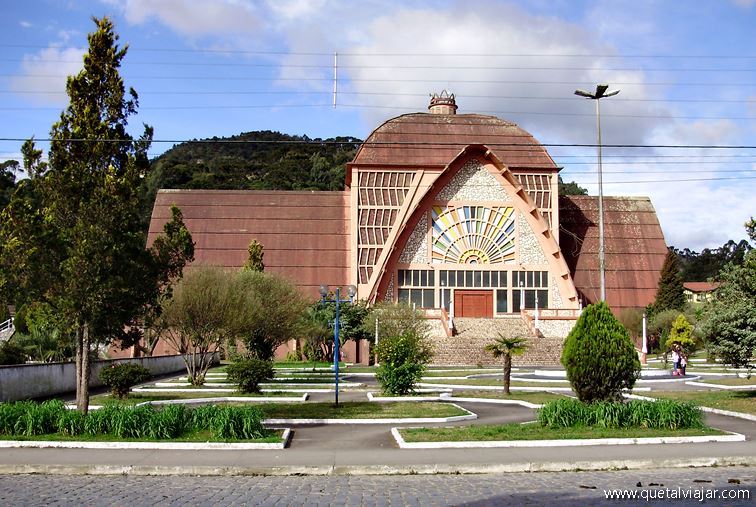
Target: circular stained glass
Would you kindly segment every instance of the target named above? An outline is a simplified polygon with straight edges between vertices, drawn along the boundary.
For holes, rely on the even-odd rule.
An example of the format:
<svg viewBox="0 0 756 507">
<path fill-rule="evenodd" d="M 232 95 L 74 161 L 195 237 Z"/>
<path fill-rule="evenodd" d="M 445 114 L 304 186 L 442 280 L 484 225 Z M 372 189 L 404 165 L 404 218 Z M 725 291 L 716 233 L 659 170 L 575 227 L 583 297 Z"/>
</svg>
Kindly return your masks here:
<svg viewBox="0 0 756 507">
<path fill-rule="evenodd" d="M 513 262 L 515 254 L 515 215 L 513 207 L 497 207 L 471 206 L 449 207 L 433 206 L 432 211 L 433 237 L 432 260 L 435 263 L 468 264 L 491 264 Z"/>
</svg>

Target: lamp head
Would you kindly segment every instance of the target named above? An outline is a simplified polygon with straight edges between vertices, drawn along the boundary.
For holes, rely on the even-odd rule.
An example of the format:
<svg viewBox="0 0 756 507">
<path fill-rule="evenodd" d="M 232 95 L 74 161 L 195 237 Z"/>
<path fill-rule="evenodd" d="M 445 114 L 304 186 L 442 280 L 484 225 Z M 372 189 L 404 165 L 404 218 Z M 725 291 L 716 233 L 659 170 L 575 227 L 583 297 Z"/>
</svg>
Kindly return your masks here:
<svg viewBox="0 0 756 507">
<path fill-rule="evenodd" d="M 321 284 L 319 288 L 319 292 L 322 298 L 326 298 L 328 294 L 329 290 L 329 288 L 327 284 Z"/>
<path fill-rule="evenodd" d="M 357 293 L 357 289 L 356 286 L 352 285 L 349 285 L 347 288 L 347 292 L 350 298 L 354 298 L 355 297 Z"/>
</svg>

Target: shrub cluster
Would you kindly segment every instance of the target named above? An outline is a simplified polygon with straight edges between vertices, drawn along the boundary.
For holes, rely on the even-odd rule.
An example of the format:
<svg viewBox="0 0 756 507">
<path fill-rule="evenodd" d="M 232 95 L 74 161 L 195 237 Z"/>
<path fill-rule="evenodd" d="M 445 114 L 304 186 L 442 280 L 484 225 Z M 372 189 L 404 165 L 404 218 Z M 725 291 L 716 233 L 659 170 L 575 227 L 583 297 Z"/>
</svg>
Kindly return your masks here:
<svg viewBox="0 0 756 507">
<path fill-rule="evenodd" d="M 226 367 L 227 379 L 231 382 L 238 384 L 239 391 L 243 393 L 260 393 L 259 383 L 272 379 L 274 375 L 273 361 L 260 359 L 256 357 L 249 356 L 247 357 L 236 357 L 231 364 Z"/>
<path fill-rule="evenodd" d="M 168 405 L 159 409 L 147 404 L 134 407 L 112 404 L 105 405 L 102 409 L 91 411 L 86 415 L 74 410 L 68 410 L 60 400 L 53 400 L 40 403 L 26 401 L 0 404 L 0 435 L 19 436 L 35 436 L 59 433 L 68 436 L 89 435 L 112 435 L 119 438 L 149 439 L 154 440 L 178 438 L 188 433 L 208 431 L 217 439 L 250 439 L 261 438 L 271 435 L 271 431 L 264 428 L 262 422 L 264 415 L 258 407 L 246 407 L 207 405 L 192 409 L 180 404 Z"/>
<path fill-rule="evenodd" d="M 426 339 L 412 331 L 407 331 L 402 334 L 386 338 L 378 343 L 376 350 L 379 366 L 376 371 L 376 379 L 380 384 L 384 393 L 391 395 L 405 395 L 412 391 L 415 385 L 421 378 L 427 364 L 432 357 L 432 348 Z"/>
<path fill-rule="evenodd" d="M 12 365 L 25 363 L 27 356 L 23 348 L 9 341 L 0 343 L 0 365 Z"/>
<path fill-rule="evenodd" d="M 634 400 L 627 403 L 602 401 L 588 404 L 575 399 L 564 399 L 547 403 L 538 412 L 538 422 L 543 426 L 553 428 L 588 426 L 607 428 L 628 428 L 632 427 L 677 429 L 696 428 L 703 426 L 703 415 L 701 410 L 693 404 L 671 400 L 646 401 Z"/>
<path fill-rule="evenodd" d="M 151 374 L 149 370 L 138 364 L 134 363 L 119 363 L 103 369 L 100 373 L 100 380 L 107 386 L 111 388 L 112 395 L 120 399 L 125 398 L 128 394 L 130 388 L 137 384 L 145 382 L 151 378 Z"/>
</svg>

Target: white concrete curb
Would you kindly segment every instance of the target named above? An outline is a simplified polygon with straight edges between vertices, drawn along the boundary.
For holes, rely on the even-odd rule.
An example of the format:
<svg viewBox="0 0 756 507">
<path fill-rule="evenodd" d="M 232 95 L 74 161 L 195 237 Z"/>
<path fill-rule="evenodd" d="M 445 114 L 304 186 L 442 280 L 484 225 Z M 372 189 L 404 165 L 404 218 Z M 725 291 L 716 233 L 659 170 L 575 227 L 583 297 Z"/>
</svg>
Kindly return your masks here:
<svg viewBox="0 0 756 507">
<path fill-rule="evenodd" d="M 372 392 L 368 392 L 367 395 L 368 401 L 375 402 L 409 401 L 440 401 L 440 394 L 428 396 L 397 396 L 393 397 L 389 396 L 375 396 Z M 451 393 L 451 390 L 447 391 L 447 392 Z"/>
<path fill-rule="evenodd" d="M 291 428 L 284 428 L 281 443 L 235 443 L 213 442 L 149 442 L 145 441 L 139 442 L 97 442 L 75 441 L 22 441 L 0 440 L 0 448 L 58 448 L 81 449 L 104 449 L 121 450 L 125 449 L 150 450 L 282 450 L 287 446 L 291 438 Z"/>
<path fill-rule="evenodd" d="M 182 404 L 187 404 L 187 405 L 220 402 L 278 403 L 295 402 L 306 402 L 310 395 L 306 392 L 303 396 L 297 397 L 242 397 L 238 396 L 203 398 L 181 399 L 159 400 L 152 400 L 136 404 L 135 406 L 148 405 L 146 404 L 157 405 Z"/>
<path fill-rule="evenodd" d="M 456 448 L 513 448 L 536 447 L 569 447 L 603 445 L 629 445 L 695 443 L 720 442 L 739 442 L 747 440 L 744 435 L 735 433 L 724 435 L 695 436 L 677 437 L 622 438 L 581 439 L 569 440 L 525 440 L 503 441 L 475 441 L 453 442 L 406 442 L 401 435 L 399 428 L 394 427 L 390 430 L 398 445 L 402 449 L 433 449 Z"/>
<path fill-rule="evenodd" d="M 426 383 L 419 383 L 416 385 L 424 387 L 443 388 L 458 390 L 502 390 L 502 386 L 487 386 L 465 385 L 442 384 Z M 509 388 L 513 391 L 543 391 L 545 390 L 563 392 L 570 392 L 573 390 L 569 387 L 542 387 L 520 386 L 512 386 Z"/>
<path fill-rule="evenodd" d="M 342 425 L 353 424 L 419 424 L 433 423 L 456 422 L 478 419 L 478 415 L 453 403 L 452 405 L 467 413 L 467 415 L 432 418 L 384 418 L 362 419 L 267 419 L 262 422 L 267 425 L 283 425 L 306 424 L 338 424 Z"/>
</svg>

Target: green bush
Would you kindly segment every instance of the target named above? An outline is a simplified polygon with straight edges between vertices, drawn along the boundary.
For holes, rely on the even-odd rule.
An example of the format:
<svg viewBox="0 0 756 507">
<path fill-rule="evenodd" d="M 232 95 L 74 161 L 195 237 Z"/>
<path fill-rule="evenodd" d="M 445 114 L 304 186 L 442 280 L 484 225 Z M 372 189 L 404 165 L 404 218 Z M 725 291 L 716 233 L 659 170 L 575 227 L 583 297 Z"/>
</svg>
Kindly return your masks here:
<svg viewBox="0 0 756 507">
<path fill-rule="evenodd" d="M 101 381 L 107 386 L 111 388 L 112 395 L 120 399 L 127 397 L 130 388 L 137 384 L 145 382 L 151 378 L 151 374 L 149 370 L 138 364 L 134 363 L 119 363 L 103 369 L 100 374 Z"/>
<path fill-rule="evenodd" d="M 551 428 L 573 427 L 580 426 L 610 428 L 629 428 L 634 427 L 658 429 L 658 428 L 677 429 L 695 428 L 703 426 L 703 412 L 693 404 L 668 400 L 648 401 L 634 400 L 627 402 L 608 402 L 604 401 L 588 404 L 575 399 L 563 399 L 545 404 L 538 412 L 538 422 L 543 426 Z"/>
<path fill-rule="evenodd" d="M 248 356 L 246 357 L 237 357 L 231 364 L 226 367 L 226 371 L 228 380 L 234 383 L 238 384 L 239 391 L 243 393 L 260 393 L 259 384 L 264 381 L 272 379 L 274 375 L 273 361 L 259 359 L 255 357 Z"/>
<path fill-rule="evenodd" d="M 6 341 L 0 344 L 0 365 L 12 365 L 25 363 L 27 356 L 23 348 L 10 341 Z"/>
<path fill-rule="evenodd" d="M 384 393 L 391 395 L 405 395 L 412 391 L 415 385 L 421 378 L 426 366 L 432 357 L 432 348 L 426 339 L 412 331 L 408 331 L 396 336 L 390 336 L 379 341 L 376 350 L 379 366 L 376 371 L 376 379 L 380 384 Z"/>
<path fill-rule="evenodd" d="M 54 400 L 42 403 L 28 402 L 0 403 L 0 435 L 35 436 L 59 433 L 66 436 L 87 435 L 91 436 L 112 435 L 119 438 L 142 439 L 173 439 L 189 432 L 210 430 L 215 438 L 236 440 L 262 438 L 272 434 L 262 424 L 264 413 L 257 407 L 220 406 L 210 405 L 190 409 L 181 404 L 171 404 L 159 409 L 151 405 L 127 406 L 111 403 L 98 410 L 92 410 L 87 415 L 75 410 L 67 410 L 62 401 Z"/>
<path fill-rule="evenodd" d="M 561 359 L 572 387 L 580 400 L 586 402 L 620 400 L 622 389 L 631 389 L 640 371 L 640 363 L 635 349 L 625 328 L 612 314 L 606 303 L 602 302 L 585 308 L 566 340 Z"/>
<path fill-rule="evenodd" d="M 262 423 L 263 417 L 263 412 L 257 407 L 246 406 L 238 407 L 223 406 L 218 408 L 217 412 L 211 420 L 211 429 L 215 437 L 225 439 L 249 439 L 260 438 L 268 435 L 269 431 L 265 429 Z"/>
</svg>

